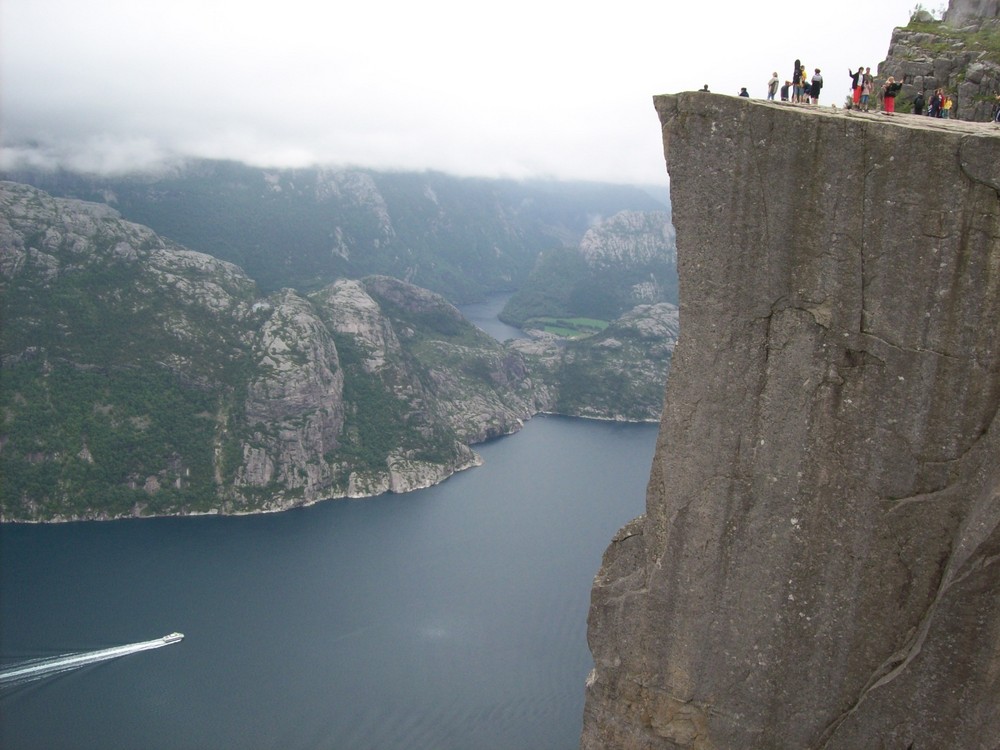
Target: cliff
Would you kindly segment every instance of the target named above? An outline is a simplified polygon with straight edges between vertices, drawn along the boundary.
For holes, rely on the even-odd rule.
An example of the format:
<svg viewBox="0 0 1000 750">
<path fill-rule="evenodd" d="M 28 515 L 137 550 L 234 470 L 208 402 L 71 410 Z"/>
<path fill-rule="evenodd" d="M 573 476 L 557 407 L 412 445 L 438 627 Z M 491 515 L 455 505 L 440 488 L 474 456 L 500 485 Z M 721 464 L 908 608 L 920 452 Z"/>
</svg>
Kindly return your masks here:
<svg viewBox="0 0 1000 750">
<path fill-rule="evenodd" d="M 953 99 L 952 117 L 972 121 L 988 121 L 1000 90 L 1000 3 L 996 0 L 951 0 L 942 21 L 935 20 L 927 11 L 915 11 L 908 26 L 894 29 L 887 57 L 878 67 L 879 80 L 884 81 L 889 75 L 904 84 L 897 101 L 897 109 L 909 112 L 914 95 L 922 92 L 928 101 L 935 90 L 942 89 Z"/>
<path fill-rule="evenodd" d="M 993 748 L 1000 733 L 1000 358 L 1000 134 L 984 125 L 787 106 L 699 93 L 657 97 L 677 236 L 682 334 L 675 351 L 644 515 L 621 530 L 609 546 L 593 589 L 588 635 L 596 667 L 588 679 L 582 748 Z"/>
</svg>

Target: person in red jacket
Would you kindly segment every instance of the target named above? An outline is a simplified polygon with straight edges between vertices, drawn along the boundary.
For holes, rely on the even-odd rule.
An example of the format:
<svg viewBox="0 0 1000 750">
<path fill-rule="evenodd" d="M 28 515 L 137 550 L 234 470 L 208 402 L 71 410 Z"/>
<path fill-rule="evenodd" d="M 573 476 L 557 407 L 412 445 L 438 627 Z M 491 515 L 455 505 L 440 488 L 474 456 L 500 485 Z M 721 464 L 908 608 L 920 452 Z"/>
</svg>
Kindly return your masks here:
<svg viewBox="0 0 1000 750">
<path fill-rule="evenodd" d="M 856 73 L 849 70 L 849 76 L 852 80 L 852 96 L 854 108 L 858 108 L 860 102 L 862 91 L 864 72 L 864 68 L 860 65 Z"/>
<path fill-rule="evenodd" d="M 896 82 L 894 77 L 890 76 L 887 80 L 883 90 L 884 109 L 885 113 L 890 114 L 894 113 L 895 99 L 899 91 L 902 87 L 902 83 Z"/>
</svg>

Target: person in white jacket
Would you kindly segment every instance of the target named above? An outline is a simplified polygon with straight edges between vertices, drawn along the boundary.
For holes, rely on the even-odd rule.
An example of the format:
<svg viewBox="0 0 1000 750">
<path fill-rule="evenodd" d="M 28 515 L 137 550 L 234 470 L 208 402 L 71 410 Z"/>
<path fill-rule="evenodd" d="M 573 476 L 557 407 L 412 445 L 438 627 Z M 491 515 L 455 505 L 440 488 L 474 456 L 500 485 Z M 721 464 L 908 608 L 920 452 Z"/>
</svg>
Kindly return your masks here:
<svg viewBox="0 0 1000 750">
<path fill-rule="evenodd" d="M 774 72 L 768 83 L 767 98 L 769 100 L 774 100 L 778 90 L 780 82 L 776 71 Z"/>
</svg>

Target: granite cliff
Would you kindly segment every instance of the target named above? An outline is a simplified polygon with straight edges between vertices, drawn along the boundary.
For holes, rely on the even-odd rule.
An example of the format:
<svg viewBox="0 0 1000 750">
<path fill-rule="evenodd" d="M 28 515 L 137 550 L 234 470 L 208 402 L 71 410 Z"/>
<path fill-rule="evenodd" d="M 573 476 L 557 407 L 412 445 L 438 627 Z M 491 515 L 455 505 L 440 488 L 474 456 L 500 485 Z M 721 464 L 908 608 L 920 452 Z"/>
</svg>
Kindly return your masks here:
<svg viewBox="0 0 1000 750">
<path fill-rule="evenodd" d="M 897 107 L 904 111 L 911 111 L 912 98 L 921 91 L 927 100 L 939 88 L 954 99 L 953 117 L 971 121 L 988 121 L 1000 89 L 1000 3 L 995 0 L 951 0 L 942 20 L 936 20 L 925 10 L 916 11 L 907 26 L 894 29 L 887 57 L 878 67 L 879 80 L 883 81 L 890 75 L 904 84 L 897 101 Z"/>
<path fill-rule="evenodd" d="M 675 351 L 644 515 L 623 528 L 611 542 L 594 583 L 588 635 L 596 666 L 588 679 L 582 748 L 826 748 L 995 748 L 1000 734 L 1000 274 L 1000 135 L 986 125 L 785 106 L 699 93 L 656 97 L 677 232 L 683 333 Z"/>
</svg>

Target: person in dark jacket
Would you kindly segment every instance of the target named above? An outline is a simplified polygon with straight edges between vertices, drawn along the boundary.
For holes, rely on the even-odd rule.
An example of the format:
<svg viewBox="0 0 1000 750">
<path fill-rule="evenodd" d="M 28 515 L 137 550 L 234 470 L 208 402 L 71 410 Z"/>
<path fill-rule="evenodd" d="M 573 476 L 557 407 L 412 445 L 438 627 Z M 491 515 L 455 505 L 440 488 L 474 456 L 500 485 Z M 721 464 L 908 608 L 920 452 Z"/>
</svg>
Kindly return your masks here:
<svg viewBox="0 0 1000 750">
<path fill-rule="evenodd" d="M 889 114 L 894 114 L 895 98 L 902 87 L 902 83 L 895 81 L 894 77 L 890 76 L 887 80 L 883 88 L 884 113 Z"/>
<path fill-rule="evenodd" d="M 940 89 L 935 90 L 930 99 L 929 105 L 928 116 L 937 118 L 941 116 L 941 109 L 943 102 L 943 90 L 939 88 Z"/>
<path fill-rule="evenodd" d="M 913 114 L 922 116 L 925 104 L 925 100 L 922 91 L 916 95 L 913 101 Z"/>
<path fill-rule="evenodd" d="M 817 105 L 823 83 L 823 79 L 819 68 L 816 68 L 810 83 L 809 92 L 809 96 L 812 104 Z"/>
<path fill-rule="evenodd" d="M 789 99 L 789 90 L 791 85 L 791 81 L 786 80 L 785 84 L 780 88 L 780 100 L 786 103 Z"/>
<path fill-rule="evenodd" d="M 856 110 L 859 106 L 862 91 L 864 72 L 864 68 L 861 65 L 856 72 L 849 71 L 849 76 L 852 80 L 852 97 L 853 105 Z"/>
</svg>

